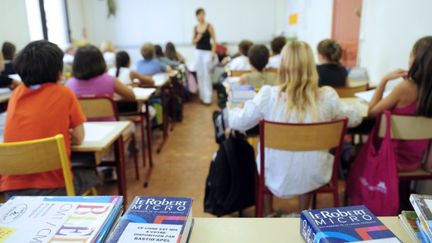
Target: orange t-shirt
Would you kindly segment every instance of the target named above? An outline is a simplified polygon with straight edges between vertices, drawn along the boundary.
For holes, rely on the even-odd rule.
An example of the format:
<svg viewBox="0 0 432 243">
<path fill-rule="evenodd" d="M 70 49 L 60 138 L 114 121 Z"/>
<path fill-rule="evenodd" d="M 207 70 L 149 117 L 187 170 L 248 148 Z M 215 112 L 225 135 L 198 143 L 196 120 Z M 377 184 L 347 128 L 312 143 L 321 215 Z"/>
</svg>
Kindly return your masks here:
<svg viewBox="0 0 432 243">
<path fill-rule="evenodd" d="M 50 83 L 45 83 L 34 89 L 29 88 L 24 85 L 20 85 L 13 93 L 8 104 L 7 115 L 4 133 L 4 142 L 13 142 L 30 140 L 44 138 L 54 136 L 58 134 L 63 134 L 68 155 L 70 156 L 71 150 L 70 142 L 71 138 L 69 129 L 74 128 L 80 125 L 85 121 L 85 117 L 81 109 L 77 99 L 71 90 L 58 84 Z M 65 187 L 62 169 L 48 172 L 34 174 L 15 176 L 0 176 L 0 191 L 5 191 L 25 189 L 38 189 L 61 188 Z"/>
</svg>

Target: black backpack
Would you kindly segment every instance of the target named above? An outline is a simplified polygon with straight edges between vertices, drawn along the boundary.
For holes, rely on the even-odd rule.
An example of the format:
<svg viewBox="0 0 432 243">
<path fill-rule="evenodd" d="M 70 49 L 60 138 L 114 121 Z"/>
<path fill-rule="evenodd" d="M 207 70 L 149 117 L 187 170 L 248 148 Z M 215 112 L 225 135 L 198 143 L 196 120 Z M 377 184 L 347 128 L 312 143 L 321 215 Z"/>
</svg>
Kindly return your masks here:
<svg viewBox="0 0 432 243">
<path fill-rule="evenodd" d="M 225 129 L 228 128 L 228 124 L 227 126 L 228 120 L 228 113 L 227 109 L 224 109 L 220 111 L 214 111 L 212 117 L 214 127 L 215 131 L 215 139 L 216 143 L 221 144 L 226 138 L 225 133 Z"/>
<path fill-rule="evenodd" d="M 244 137 L 237 136 L 228 138 L 220 144 L 220 147 L 211 163 L 208 176 L 206 182 L 204 205 L 204 211 L 210 213 L 219 217 L 225 215 L 245 209 L 255 204 L 256 168 L 254 150 L 252 146 L 246 141 Z"/>
</svg>

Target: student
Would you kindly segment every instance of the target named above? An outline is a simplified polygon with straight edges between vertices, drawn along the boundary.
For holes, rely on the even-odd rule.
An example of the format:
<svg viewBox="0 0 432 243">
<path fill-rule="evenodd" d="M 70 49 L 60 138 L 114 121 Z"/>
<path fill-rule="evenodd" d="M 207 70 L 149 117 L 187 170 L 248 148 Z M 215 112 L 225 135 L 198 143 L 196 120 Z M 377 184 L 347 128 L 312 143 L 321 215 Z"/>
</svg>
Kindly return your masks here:
<svg viewBox="0 0 432 243">
<path fill-rule="evenodd" d="M 72 68 L 72 73 L 73 77 L 69 79 L 66 85 L 75 93 L 77 97 L 88 96 L 107 96 L 113 98 L 115 93 L 122 97 L 125 101 L 132 101 L 136 99 L 133 91 L 116 78 L 109 75 L 106 71 L 106 63 L 100 50 L 96 47 L 88 44 L 87 46 L 81 47 L 76 52 Z"/>
<path fill-rule="evenodd" d="M 229 127 L 236 130 L 245 131 L 256 126 L 261 119 L 278 122 L 300 123 L 324 122 L 345 117 L 349 117 L 349 127 L 361 123 L 361 112 L 353 107 L 349 107 L 341 102 L 335 90 L 329 87 L 318 88 L 318 76 L 316 70 L 313 53 L 307 43 L 300 41 L 290 41 L 283 49 L 281 55 L 281 62 L 278 86 L 263 86 L 254 99 L 246 102 L 243 108 L 234 108 L 229 113 Z M 308 208 L 311 196 L 310 192 L 328 183 L 331 178 L 332 170 L 333 156 L 327 151 L 298 152 L 290 151 L 282 151 L 271 149 L 266 149 L 266 185 L 274 195 L 283 198 L 287 198 L 300 195 L 299 211 Z M 271 212 L 271 197 L 266 197 L 265 202 L 266 214 Z"/>
<path fill-rule="evenodd" d="M 115 49 L 114 45 L 111 41 L 101 42 L 100 50 L 102 51 L 105 62 L 108 68 L 114 67 L 115 63 Z"/>
<path fill-rule="evenodd" d="M 8 107 L 4 135 L 4 142 L 17 142 L 44 138 L 62 134 L 65 142 L 67 154 L 71 156 L 71 144 L 80 144 L 84 137 L 84 129 L 83 124 L 85 117 L 74 94 L 71 90 L 57 83 L 61 80 L 63 65 L 63 51 L 56 45 L 46 41 L 36 41 L 30 43 L 19 53 L 14 62 L 14 67 L 23 80 L 24 85 L 18 86 L 11 96 Z M 6 198 L 16 195 L 66 195 L 62 169 L 42 173 L 12 176 L 0 176 L 0 191 L 5 192 Z M 84 170 L 74 170 L 75 190 L 79 194 L 90 188 L 76 182 L 81 181 Z M 85 170 L 97 178 L 94 170 Z"/>
<path fill-rule="evenodd" d="M 116 66 L 115 68 L 111 68 L 108 73 L 112 76 L 115 77 L 123 83 L 123 84 L 128 85 L 132 85 L 134 79 L 135 80 L 139 80 L 140 84 L 143 85 L 154 85 L 154 82 L 151 77 L 140 74 L 130 69 L 131 61 L 130 62 L 130 57 L 128 53 L 124 51 L 119 51 L 116 55 Z"/>
<path fill-rule="evenodd" d="M 185 63 L 185 59 L 181 54 L 177 52 L 175 45 L 171 42 L 168 42 L 165 47 L 165 56 L 170 60 L 183 64 Z"/>
<path fill-rule="evenodd" d="M 280 53 L 283 47 L 285 46 L 286 42 L 286 38 L 282 36 L 280 36 L 275 38 L 271 41 L 271 45 L 272 55 L 269 59 L 269 61 L 267 67 L 270 68 L 279 69 L 280 64 L 281 60 Z"/>
<path fill-rule="evenodd" d="M 334 40 L 329 39 L 325 39 L 319 43 L 317 48 L 318 50 L 319 60 L 321 64 L 317 66 L 319 77 L 319 85 L 323 86 L 342 87 L 346 85 L 347 81 L 348 73 L 345 67 L 340 62 L 343 52 L 342 48 L 339 43 Z"/>
<path fill-rule="evenodd" d="M 16 74 L 16 72 L 13 67 L 13 60 L 15 56 L 16 52 L 16 48 L 14 44 L 10 42 L 4 42 L 2 46 L 2 53 L 4 61 L 4 67 L 3 69 L 0 73 L 0 87 L 9 87 L 13 88 L 20 84 L 20 82 L 9 77 L 9 75 Z"/>
<path fill-rule="evenodd" d="M 169 66 L 173 68 L 178 67 L 180 63 L 179 62 L 168 59 L 164 54 L 161 46 L 159 45 L 155 45 L 155 55 L 157 60 L 165 66 Z"/>
<path fill-rule="evenodd" d="M 168 72 L 172 69 L 168 66 L 163 65 L 162 63 L 155 58 L 155 48 L 153 44 L 147 43 L 142 46 L 141 51 L 142 57 L 143 55 L 143 60 L 140 60 L 137 64 L 137 72 L 141 74 L 148 75 L 152 75 L 163 72 Z"/>
<path fill-rule="evenodd" d="M 249 84 L 253 86 L 258 89 L 265 85 L 276 85 L 277 75 L 272 72 L 265 72 L 264 69 L 268 63 L 269 57 L 269 52 L 268 48 L 264 45 L 255 45 L 250 48 L 248 55 L 250 63 L 252 67 L 252 72 L 243 75 L 240 80 L 240 84 Z"/>
<path fill-rule="evenodd" d="M 415 115 L 428 117 L 432 117 L 432 68 L 432 36 L 428 36 L 420 39 L 416 42 L 412 49 L 409 62 L 410 66 L 409 71 L 401 69 L 396 70 L 384 76 L 379 84 L 369 105 L 369 115 L 375 117 L 379 116 L 386 110 L 390 110 L 392 114 L 405 115 Z M 405 141 L 397 140 L 392 141 L 398 164 L 398 170 L 411 171 L 418 169 L 428 146 L 428 140 Z M 403 81 L 397 85 L 387 97 L 383 97 L 384 91 L 387 84 L 390 80 L 398 79 L 402 77 Z M 432 167 L 429 162 L 426 166 L 430 169 Z"/>
<path fill-rule="evenodd" d="M 251 70 L 251 67 L 249 63 L 248 54 L 249 50 L 252 46 L 253 44 L 254 43 L 248 40 L 244 40 L 239 43 L 238 50 L 240 55 L 234 58 L 230 61 L 228 63 L 226 67 L 229 70 Z"/>
</svg>

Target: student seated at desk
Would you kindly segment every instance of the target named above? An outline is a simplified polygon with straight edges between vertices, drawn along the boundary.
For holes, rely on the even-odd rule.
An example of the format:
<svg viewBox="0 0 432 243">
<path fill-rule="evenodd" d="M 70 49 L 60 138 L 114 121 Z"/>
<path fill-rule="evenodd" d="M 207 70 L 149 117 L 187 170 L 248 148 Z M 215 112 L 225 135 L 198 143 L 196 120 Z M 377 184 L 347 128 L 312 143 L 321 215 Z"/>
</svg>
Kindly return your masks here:
<svg viewBox="0 0 432 243">
<path fill-rule="evenodd" d="M 135 100 L 135 96 L 132 90 L 116 78 L 109 75 L 106 71 L 107 67 L 103 56 L 100 50 L 96 47 L 88 44 L 87 46 L 81 47 L 76 52 L 72 68 L 72 73 L 73 77 L 69 79 L 66 85 L 68 87 L 75 93 L 77 97 L 88 96 L 107 96 L 113 98 L 115 93 L 122 97 L 124 100 L 131 101 Z"/>
<path fill-rule="evenodd" d="M 1 51 L 3 58 L 4 64 L 3 69 L 0 73 L 0 88 L 3 87 L 9 87 L 14 88 L 20 84 L 22 82 L 20 82 L 9 77 L 9 75 L 16 74 L 16 72 L 14 69 L 13 64 L 13 60 L 15 56 L 16 52 L 16 47 L 13 43 L 9 42 L 4 42 L 2 46 L 2 51 Z"/>
<path fill-rule="evenodd" d="M 267 66 L 268 68 L 279 69 L 281 58 L 280 53 L 283 47 L 285 46 L 286 42 L 286 38 L 282 36 L 281 36 L 274 38 L 271 42 L 271 47 L 272 55 L 269 59 L 268 65 Z"/>
<path fill-rule="evenodd" d="M 248 55 L 250 63 L 252 67 L 252 72 L 250 73 L 244 74 L 241 78 L 239 82 L 241 84 L 248 84 L 253 85 L 256 89 L 260 89 L 264 85 L 276 85 L 277 77 L 276 73 L 270 72 L 265 72 L 264 69 L 268 63 L 269 57 L 269 51 L 265 45 L 253 45 L 249 51 Z"/>
<path fill-rule="evenodd" d="M 156 59 L 164 65 L 167 66 L 174 68 L 180 65 L 180 63 L 176 61 L 171 60 L 166 57 L 163 51 L 161 46 L 159 45 L 155 45 L 155 51 Z"/>
<path fill-rule="evenodd" d="M 228 62 L 229 59 L 222 60 L 223 64 L 227 62 L 226 67 L 227 70 L 240 70 L 238 71 L 247 70 L 251 70 L 251 68 L 249 62 L 248 54 L 249 50 L 253 45 L 253 42 L 252 42 L 248 40 L 244 40 L 239 43 L 238 48 L 239 56 L 235 57 Z"/>
<path fill-rule="evenodd" d="M 46 41 L 35 41 L 27 45 L 17 56 L 14 65 L 16 70 L 23 80 L 24 85 L 18 86 L 11 96 L 8 107 L 4 135 L 4 142 L 17 142 L 44 138 L 62 134 L 66 145 L 67 154 L 71 156 L 71 144 L 80 144 L 84 137 L 84 129 L 83 125 L 85 118 L 76 97 L 70 89 L 58 83 L 62 76 L 63 62 L 63 51 L 56 45 Z M 16 195 L 66 195 L 62 169 L 48 172 L 35 174 L 12 176 L 0 176 L 0 191 L 5 192 L 6 198 Z M 77 194 L 82 193 L 99 182 L 93 169 L 74 170 L 74 183 Z"/>
<path fill-rule="evenodd" d="M 172 42 L 168 42 L 165 46 L 165 56 L 170 60 L 180 63 L 180 64 L 184 64 L 186 62 L 184 57 L 178 52 L 177 51 L 175 46 Z"/>
<path fill-rule="evenodd" d="M 108 72 L 111 76 L 115 77 L 123 83 L 123 84 L 128 85 L 132 85 L 134 79 L 135 80 L 139 80 L 140 85 L 154 85 L 154 81 L 153 81 L 152 77 L 140 74 L 130 69 L 131 61 L 130 62 L 130 57 L 128 53 L 124 51 L 119 51 L 116 55 L 116 67 L 114 68 L 109 69 L 109 72 Z"/>
<path fill-rule="evenodd" d="M 159 73 L 172 71 L 170 67 L 163 64 L 158 60 L 156 59 L 155 52 L 155 47 L 152 43 L 147 43 L 142 46 L 141 51 L 142 57 L 143 55 L 143 60 L 140 60 L 137 64 L 137 72 L 146 75 L 153 75 Z"/>
<path fill-rule="evenodd" d="M 306 42 L 298 41 L 293 41 L 286 44 L 281 53 L 281 62 L 279 78 L 280 82 L 279 86 L 263 86 L 257 95 L 251 100 L 246 102 L 243 108 L 234 108 L 229 113 L 229 125 L 231 129 L 245 131 L 255 127 L 261 119 L 277 122 L 294 123 L 308 123 L 329 121 L 345 117 L 349 118 L 349 126 L 354 126 L 360 123 L 362 119 L 360 110 L 347 106 L 341 102 L 335 90 L 329 87 L 318 88 L 318 76 L 312 51 Z M 300 211 L 309 207 L 311 196 L 310 192 L 328 183 L 331 178 L 332 170 L 333 156 L 327 151 L 298 152 L 282 151 L 271 149 L 266 149 L 265 165 L 266 169 L 266 185 L 274 195 L 283 198 L 287 198 L 300 195 Z M 267 197 L 265 203 L 265 212 L 270 213 L 271 209 L 271 197 Z"/>
<path fill-rule="evenodd" d="M 409 71 L 401 69 L 396 70 L 384 76 L 379 84 L 369 105 L 369 116 L 379 116 L 386 110 L 390 110 L 392 114 L 405 115 L 415 115 L 428 117 L 432 117 L 432 36 L 428 36 L 418 40 L 413 47 L 410 56 L 410 66 Z M 397 164 L 399 171 L 412 171 L 418 169 L 428 147 L 429 140 L 404 141 L 400 140 L 394 140 L 392 141 L 398 164 Z M 383 97 L 386 85 L 389 81 L 403 77 L 403 81 L 397 85 L 387 97 Z M 432 170 L 432 163 L 425 164 L 427 170 Z"/>
<path fill-rule="evenodd" d="M 346 85 L 347 81 L 348 73 L 345 67 L 340 62 L 343 52 L 342 48 L 339 43 L 334 40 L 329 39 L 325 39 L 319 43 L 317 48 L 318 50 L 319 60 L 321 64 L 317 66 L 319 77 L 319 86 L 342 87 Z"/>
</svg>

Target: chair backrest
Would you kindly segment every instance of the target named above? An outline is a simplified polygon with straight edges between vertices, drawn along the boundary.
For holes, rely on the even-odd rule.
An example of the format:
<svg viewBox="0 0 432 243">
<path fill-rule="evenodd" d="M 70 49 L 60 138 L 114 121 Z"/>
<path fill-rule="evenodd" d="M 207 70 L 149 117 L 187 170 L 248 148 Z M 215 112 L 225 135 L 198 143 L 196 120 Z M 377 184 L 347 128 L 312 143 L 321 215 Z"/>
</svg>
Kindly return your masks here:
<svg viewBox="0 0 432 243">
<path fill-rule="evenodd" d="M 336 91 L 341 98 L 346 98 L 355 97 L 355 94 L 359 92 L 367 91 L 368 89 L 368 84 L 364 84 L 362 85 L 351 87 L 341 87 L 335 88 Z"/>
<path fill-rule="evenodd" d="M 230 70 L 229 74 L 231 74 L 228 76 L 233 77 L 241 77 L 243 75 L 252 72 L 249 70 Z"/>
<path fill-rule="evenodd" d="M 278 74 L 279 69 L 275 68 L 266 68 L 265 67 L 264 72 L 268 72 L 276 74 Z"/>
<path fill-rule="evenodd" d="M 107 97 L 80 97 L 79 100 L 80 105 L 87 119 L 92 120 L 104 119 L 111 118 L 117 121 L 119 120 L 119 115 L 117 110 L 117 106 L 111 98 Z"/>
<path fill-rule="evenodd" d="M 53 137 L 20 142 L 0 143 L 0 175 L 25 175 L 46 172 L 54 170 L 62 169 L 66 187 L 67 196 L 75 195 L 75 191 L 73 186 L 69 160 L 68 159 L 63 136 L 59 134 Z"/>
<path fill-rule="evenodd" d="M 416 116 L 396 115 L 391 115 L 391 137 L 394 139 L 407 140 L 428 139 L 432 139 L 432 119 L 423 117 Z M 379 137 L 384 137 L 386 130 L 386 116 L 383 114 L 381 118 L 379 130 Z"/>
</svg>

